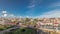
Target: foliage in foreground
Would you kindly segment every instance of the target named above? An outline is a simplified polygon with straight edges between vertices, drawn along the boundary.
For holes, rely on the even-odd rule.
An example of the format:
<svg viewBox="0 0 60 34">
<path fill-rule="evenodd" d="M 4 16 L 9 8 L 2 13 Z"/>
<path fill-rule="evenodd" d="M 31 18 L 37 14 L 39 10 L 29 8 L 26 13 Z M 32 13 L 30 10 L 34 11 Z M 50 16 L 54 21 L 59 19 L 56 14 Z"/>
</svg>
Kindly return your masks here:
<svg viewBox="0 0 60 34">
<path fill-rule="evenodd" d="M 37 34 L 36 29 L 24 28 L 23 29 L 19 29 L 16 31 L 12 31 L 8 33 L 9 32 L 3 34 Z"/>
</svg>

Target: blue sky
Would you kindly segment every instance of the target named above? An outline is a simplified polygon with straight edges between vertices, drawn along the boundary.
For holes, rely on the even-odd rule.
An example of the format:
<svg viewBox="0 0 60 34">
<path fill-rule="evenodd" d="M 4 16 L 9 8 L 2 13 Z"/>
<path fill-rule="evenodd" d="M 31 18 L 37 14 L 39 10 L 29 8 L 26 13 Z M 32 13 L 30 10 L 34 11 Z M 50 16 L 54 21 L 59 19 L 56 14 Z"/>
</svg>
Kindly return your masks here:
<svg viewBox="0 0 60 34">
<path fill-rule="evenodd" d="M 59 8 L 60 10 L 60 0 L 0 0 L 0 12 L 4 11 L 4 10 L 8 12 L 9 14 L 13 14 L 17 16 L 35 16 L 42 17 L 40 16 L 45 17 L 45 15 L 48 16 L 46 13 L 47 13 L 51 12 L 51 10 L 54 14 L 55 11 L 59 11 L 60 12 Z M 52 16 L 52 14 L 50 13 L 49 16 L 51 14 Z"/>
</svg>

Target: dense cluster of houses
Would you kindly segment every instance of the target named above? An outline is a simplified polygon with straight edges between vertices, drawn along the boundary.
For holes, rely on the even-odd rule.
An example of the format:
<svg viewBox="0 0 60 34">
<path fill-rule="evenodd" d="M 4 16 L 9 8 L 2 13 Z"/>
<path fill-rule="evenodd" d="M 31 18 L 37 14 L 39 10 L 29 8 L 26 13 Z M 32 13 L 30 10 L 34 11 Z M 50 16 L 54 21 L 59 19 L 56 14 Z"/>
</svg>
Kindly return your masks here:
<svg viewBox="0 0 60 34">
<path fill-rule="evenodd" d="M 15 25 L 17 23 L 15 21 L 18 19 L 12 18 L 0 18 L 0 24 L 5 25 Z"/>
<path fill-rule="evenodd" d="M 60 18 L 41 18 L 37 20 L 40 20 L 36 23 L 38 24 L 43 25 L 49 25 L 58 26 L 60 23 Z"/>
<path fill-rule="evenodd" d="M 39 25 L 51 25 L 58 26 L 59 23 L 60 25 L 60 18 L 35 18 L 39 21 L 36 22 L 38 26 Z M 18 22 L 25 20 L 25 18 L 5 18 L 1 17 L 0 20 L 0 24 L 5 25 L 7 24 L 12 25 L 16 25 L 17 22 L 20 21 Z M 34 19 L 32 18 L 30 19 L 29 17 L 30 21 L 34 21 Z"/>
</svg>

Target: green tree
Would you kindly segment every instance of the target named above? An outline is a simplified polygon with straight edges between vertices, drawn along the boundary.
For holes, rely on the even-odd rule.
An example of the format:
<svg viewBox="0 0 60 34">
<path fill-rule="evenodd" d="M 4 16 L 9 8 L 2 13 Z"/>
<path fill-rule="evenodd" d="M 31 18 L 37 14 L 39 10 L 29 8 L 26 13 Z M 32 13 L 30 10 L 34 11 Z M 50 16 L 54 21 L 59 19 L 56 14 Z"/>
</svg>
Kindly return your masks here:
<svg viewBox="0 0 60 34">
<path fill-rule="evenodd" d="M 27 17 L 24 21 L 25 25 L 27 23 L 29 23 L 30 19 L 28 18 Z"/>
</svg>

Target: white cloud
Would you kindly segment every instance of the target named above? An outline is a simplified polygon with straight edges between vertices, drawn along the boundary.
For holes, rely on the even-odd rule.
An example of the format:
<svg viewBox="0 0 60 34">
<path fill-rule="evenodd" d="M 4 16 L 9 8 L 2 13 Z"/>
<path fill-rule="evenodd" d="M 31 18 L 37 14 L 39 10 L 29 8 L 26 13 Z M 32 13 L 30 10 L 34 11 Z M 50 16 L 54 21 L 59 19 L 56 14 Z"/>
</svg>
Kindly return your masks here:
<svg viewBox="0 0 60 34">
<path fill-rule="evenodd" d="M 28 8 L 34 8 L 35 6 L 36 5 L 32 5 L 28 6 Z"/>
<path fill-rule="evenodd" d="M 7 13 L 7 11 L 2 11 L 2 13 Z"/>
<path fill-rule="evenodd" d="M 60 2 L 56 2 L 51 4 L 47 7 L 51 7 L 49 8 L 54 7 L 60 6 Z"/>
<path fill-rule="evenodd" d="M 2 15 L 5 17 L 8 15 L 6 14 Z"/>
<path fill-rule="evenodd" d="M 35 6 L 39 4 L 43 1 L 41 0 L 30 0 L 30 2 L 28 6 L 26 7 L 31 8 L 37 7 Z"/>
<path fill-rule="evenodd" d="M 30 2 L 28 6 L 26 7 L 30 8 L 34 8 L 35 6 L 35 0 L 30 0 Z"/>
<path fill-rule="evenodd" d="M 8 12 L 7 17 L 17 17 L 13 14 L 9 14 Z"/>
<path fill-rule="evenodd" d="M 48 18 L 52 18 L 57 17 L 55 18 L 60 17 L 60 10 L 53 10 L 48 12 L 47 12 L 43 14 L 40 16 L 38 17 L 45 18 L 43 17 Z"/>
<path fill-rule="evenodd" d="M 9 15 L 12 17 L 15 15 L 11 14 Z"/>
<path fill-rule="evenodd" d="M 29 10 L 25 13 L 29 15 L 29 16 L 33 16 L 35 12 L 35 7 L 38 7 L 36 6 L 42 2 L 42 0 L 29 0 L 30 2 L 28 6 L 27 7 Z"/>
</svg>

